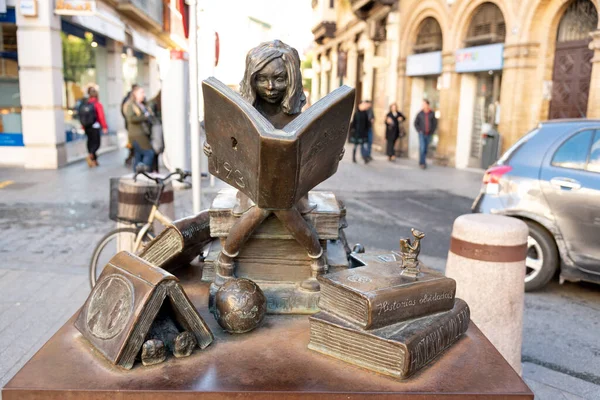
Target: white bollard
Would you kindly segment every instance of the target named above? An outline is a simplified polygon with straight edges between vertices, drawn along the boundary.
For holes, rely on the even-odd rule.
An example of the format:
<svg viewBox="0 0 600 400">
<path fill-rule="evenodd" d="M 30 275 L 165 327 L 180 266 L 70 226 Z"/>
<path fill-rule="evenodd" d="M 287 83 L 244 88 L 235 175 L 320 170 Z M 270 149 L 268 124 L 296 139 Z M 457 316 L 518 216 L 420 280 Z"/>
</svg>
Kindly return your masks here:
<svg viewBox="0 0 600 400">
<path fill-rule="evenodd" d="M 517 373 L 521 374 L 521 353 L 523 322 L 525 261 L 527 248 L 528 226 L 522 221 L 509 217 L 485 214 L 469 214 L 458 217 L 454 223 L 446 269 L 446 275 L 456 280 L 457 284 L 456 296 L 465 300 L 470 308 L 472 321 L 476 324 L 514 369 Z"/>
</svg>

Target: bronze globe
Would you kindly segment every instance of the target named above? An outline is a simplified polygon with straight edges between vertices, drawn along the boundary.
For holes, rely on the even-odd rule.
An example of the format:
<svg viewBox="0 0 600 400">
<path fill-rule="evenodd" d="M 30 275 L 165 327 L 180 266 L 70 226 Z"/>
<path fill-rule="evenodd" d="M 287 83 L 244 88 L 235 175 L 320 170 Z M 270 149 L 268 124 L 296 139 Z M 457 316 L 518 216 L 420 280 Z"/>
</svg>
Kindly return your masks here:
<svg viewBox="0 0 600 400">
<path fill-rule="evenodd" d="M 256 328 L 262 321 L 266 313 L 267 305 L 266 298 L 264 294 L 257 284 L 250 280 L 241 278 L 237 278 L 229 280 L 219 288 L 215 296 L 215 303 L 214 316 L 221 327 L 226 331 L 230 333 L 243 333 L 248 332 Z"/>
</svg>

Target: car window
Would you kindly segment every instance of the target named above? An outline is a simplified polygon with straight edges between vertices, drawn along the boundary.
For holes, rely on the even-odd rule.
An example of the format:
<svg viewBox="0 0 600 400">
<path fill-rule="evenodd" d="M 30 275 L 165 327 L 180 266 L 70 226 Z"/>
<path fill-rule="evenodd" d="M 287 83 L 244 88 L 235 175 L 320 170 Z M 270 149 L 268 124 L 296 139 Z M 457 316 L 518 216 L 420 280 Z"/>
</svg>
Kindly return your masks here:
<svg viewBox="0 0 600 400">
<path fill-rule="evenodd" d="M 573 135 L 562 144 L 555 153 L 552 160 L 552 165 L 558 167 L 576 169 L 585 169 L 588 154 L 594 131 L 592 130 L 586 130 Z"/>
<path fill-rule="evenodd" d="M 528 133 L 522 137 L 502 155 L 496 164 L 503 165 L 507 163 L 517 152 L 523 145 L 539 132 L 540 128 L 536 128 Z"/>
<path fill-rule="evenodd" d="M 594 141 L 591 146 L 590 153 L 587 166 L 587 170 L 594 172 L 600 172 L 600 130 L 596 130 L 595 135 Z"/>
</svg>

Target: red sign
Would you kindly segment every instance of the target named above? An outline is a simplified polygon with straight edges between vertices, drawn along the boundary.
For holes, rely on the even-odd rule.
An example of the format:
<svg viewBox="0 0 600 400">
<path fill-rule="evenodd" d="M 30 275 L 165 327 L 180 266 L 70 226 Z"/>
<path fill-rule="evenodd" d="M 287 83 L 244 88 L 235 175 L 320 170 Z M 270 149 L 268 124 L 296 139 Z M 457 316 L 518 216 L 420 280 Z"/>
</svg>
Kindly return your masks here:
<svg viewBox="0 0 600 400">
<path fill-rule="evenodd" d="M 182 50 L 171 50 L 170 55 L 170 59 L 173 60 L 188 60 L 188 53 Z"/>
<path fill-rule="evenodd" d="M 215 32 L 215 67 L 218 65 L 220 52 L 220 45 L 219 36 L 217 32 Z"/>
<path fill-rule="evenodd" d="M 189 38 L 189 7 L 186 3 L 185 5 L 185 0 L 178 0 L 176 4 L 176 7 L 182 16 L 183 27 L 185 38 Z"/>
</svg>

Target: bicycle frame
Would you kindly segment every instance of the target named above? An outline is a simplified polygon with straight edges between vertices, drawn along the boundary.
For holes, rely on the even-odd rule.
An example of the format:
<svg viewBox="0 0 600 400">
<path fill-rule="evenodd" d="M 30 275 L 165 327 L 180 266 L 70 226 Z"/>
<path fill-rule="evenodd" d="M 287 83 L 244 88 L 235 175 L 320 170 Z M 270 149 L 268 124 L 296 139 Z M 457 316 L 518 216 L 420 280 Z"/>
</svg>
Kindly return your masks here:
<svg viewBox="0 0 600 400">
<path fill-rule="evenodd" d="M 137 253 L 141 246 L 143 238 L 147 233 L 152 226 L 155 219 L 165 226 L 169 226 L 172 222 L 171 219 L 163 214 L 158 208 L 155 203 L 152 207 L 147 223 L 141 228 L 136 237 L 134 245 L 134 252 Z"/>
</svg>

